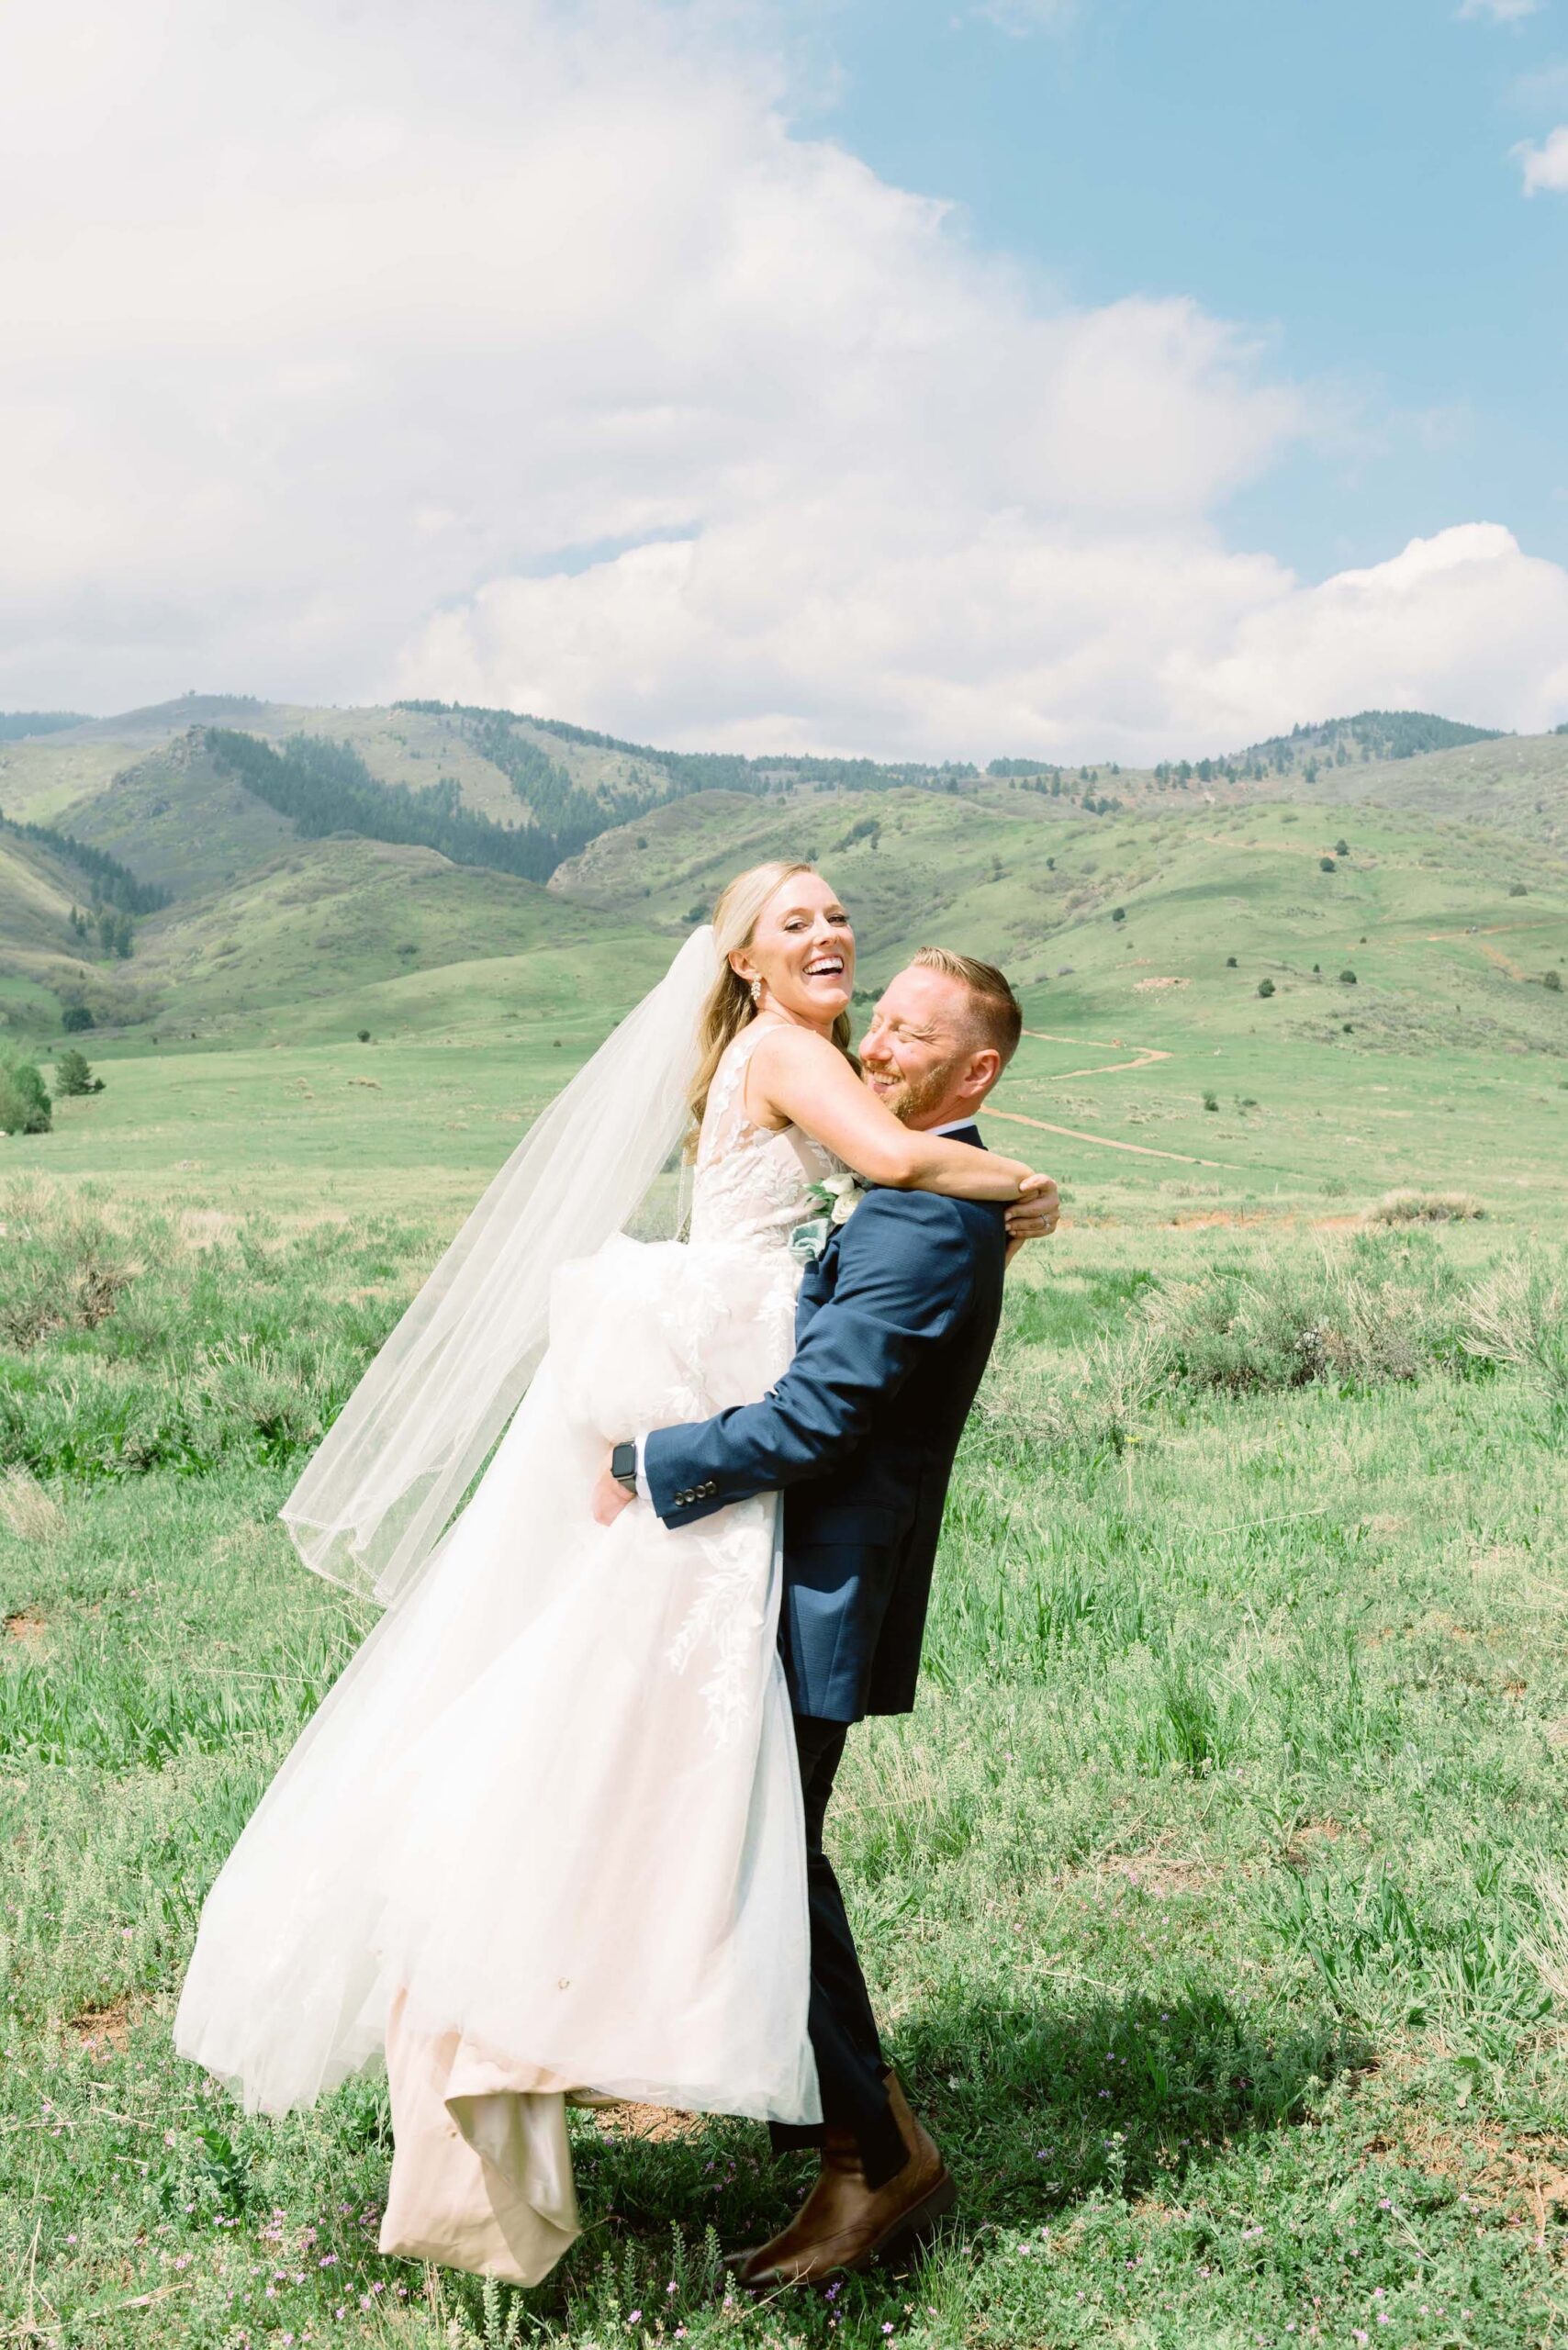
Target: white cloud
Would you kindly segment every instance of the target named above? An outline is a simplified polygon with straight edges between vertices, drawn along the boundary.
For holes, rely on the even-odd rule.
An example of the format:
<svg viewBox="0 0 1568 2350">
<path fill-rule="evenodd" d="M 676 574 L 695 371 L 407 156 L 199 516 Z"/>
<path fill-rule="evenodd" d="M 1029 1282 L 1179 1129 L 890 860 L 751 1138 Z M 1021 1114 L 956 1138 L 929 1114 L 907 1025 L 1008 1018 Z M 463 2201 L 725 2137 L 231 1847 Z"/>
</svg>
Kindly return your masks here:
<svg viewBox="0 0 1568 2350">
<path fill-rule="evenodd" d="M 1319 427 L 1316 397 L 1279 380 L 1248 335 L 1188 301 L 1134 298 L 1083 311 L 1051 304 L 1018 271 L 976 253 L 941 205 L 890 185 L 842 149 L 790 133 L 772 59 L 729 0 L 674 13 L 638 0 L 398 0 L 326 12 L 309 0 L 13 0 L 0 104 L 0 207 L 29 226 L 0 256 L 10 362 L 0 412 L 0 705 L 115 707 L 196 685 L 342 701 L 395 690 L 509 702 L 653 740 L 978 755 L 1017 751 L 1134 757 L 1224 745 L 1357 702 L 1405 699 L 1520 725 L 1565 714 L 1563 575 L 1490 530 L 1449 532 L 1385 565 L 1314 588 L 1221 537 L 1223 501 Z"/>
<path fill-rule="evenodd" d="M 1462 18 L 1481 18 L 1498 23 L 1513 23 L 1538 13 L 1544 4 L 1544 0 L 1464 0 L 1456 14 Z"/>
<path fill-rule="evenodd" d="M 1520 160 L 1526 196 L 1542 192 L 1568 192 L 1568 125 L 1555 128 L 1540 147 L 1523 141 L 1512 151 Z"/>
</svg>

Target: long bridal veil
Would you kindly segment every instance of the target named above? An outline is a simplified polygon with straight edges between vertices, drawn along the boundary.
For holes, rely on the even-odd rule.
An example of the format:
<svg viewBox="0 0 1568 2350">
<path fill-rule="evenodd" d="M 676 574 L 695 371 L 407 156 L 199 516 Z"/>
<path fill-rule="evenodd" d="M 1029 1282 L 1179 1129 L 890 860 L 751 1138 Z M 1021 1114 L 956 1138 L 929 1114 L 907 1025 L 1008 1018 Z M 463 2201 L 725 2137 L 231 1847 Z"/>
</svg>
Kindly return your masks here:
<svg viewBox="0 0 1568 2350">
<path fill-rule="evenodd" d="M 629 1221 L 679 1142 L 689 1120 L 688 1091 L 697 1062 L 699 1016 L 718 968 L 713 930 L 706 925 L 690 934 L 666 973 L 533 1125 L 493 1181 L 366 1372 L 280 1512 L 303 1560 L 314 1572 L 386 1605 L 397 1598 L 433 1550 L 452 1513 L 520 1402 L 545 1348 L 552 1281 L 563 1263 L 589 1256 Z"/>
</svg>

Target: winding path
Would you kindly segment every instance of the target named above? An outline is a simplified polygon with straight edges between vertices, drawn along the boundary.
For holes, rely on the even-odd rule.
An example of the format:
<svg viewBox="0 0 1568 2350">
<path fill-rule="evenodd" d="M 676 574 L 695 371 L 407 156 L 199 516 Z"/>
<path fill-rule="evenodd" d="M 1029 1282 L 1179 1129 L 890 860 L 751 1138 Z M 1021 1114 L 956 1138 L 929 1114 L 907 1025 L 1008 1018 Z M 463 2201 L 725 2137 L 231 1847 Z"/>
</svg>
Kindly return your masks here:
<svg viewBox="0 0 1568 2350">
<path fill-rule="evenodd" d="M 1115 1071 L 1142 1069 L 1174 1057 L 1170 1051 L 1159 1048 L 1134 1046 L 1131 1049 L 1137 1057 L 1131 1059 L 1057 1072 L 1049 1081 L 1056 1082 Z M 1025 1028 L 1020 1033 L 1036 1040 L 1069 1043 L 1084 1041 L 1046 1032 Z M 1109 1040 L 1102 1048 L 1126 1050 L 1119 1039 Z M 1089 1039 L 1092 1046 L 1097 1040 Z"/>
<path fill-rule="evenodd" d="M 989 1117 L 1133 1155 L 1147 1156 L 1188 1165 L 1227 1171 L 1249 1172 L 1253 1170 L 1237 1165 L 1140 1145 L 1053 1124 L 1024 1113 L 1008 1112 L 991 1104 L 985 1113 Z M 1049 1082 L 1145 1068 L 1173 1058 L 1171 1051 L 1149 1046 L 1132 1046 L 1136 1058 L 1055 1073 Z M 1068 1043 L 1080 1041 L 1053 1033 L 1025 1029 L 1022 1035 L 1037 1040 Z M 1107 1040 L 1103 1049 L 1124 1050 L 1121 1040 Z"/>
</svg>

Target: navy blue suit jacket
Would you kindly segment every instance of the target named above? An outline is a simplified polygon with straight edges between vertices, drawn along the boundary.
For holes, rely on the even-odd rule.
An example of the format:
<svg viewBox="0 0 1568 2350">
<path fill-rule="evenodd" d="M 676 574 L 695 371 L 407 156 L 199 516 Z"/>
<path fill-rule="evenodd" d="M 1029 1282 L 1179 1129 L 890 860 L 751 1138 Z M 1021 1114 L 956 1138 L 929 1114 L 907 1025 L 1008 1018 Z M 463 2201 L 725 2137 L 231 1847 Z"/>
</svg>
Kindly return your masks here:
<svg viewBox="0 0 1568 2350">
<path fill-rule="evenodd" d="M 767 1398 L 701 1421 L 650 1432 L 644 1464 L 655 1507 L 665 1524 L 678 1528 L 756 1493 L 783 1489 L 786 1518 L 781 1647 L 795 1711 L 840 1722 L 912 1708 L 944 1504 L 956 1450 L 994 1337 L 1002 1303 L 1006 1246 L 1002 1209 L 921 1192 L 871 1190 L 804 1274 L 798 1309 L 796 1357 Z"/>
</svg>

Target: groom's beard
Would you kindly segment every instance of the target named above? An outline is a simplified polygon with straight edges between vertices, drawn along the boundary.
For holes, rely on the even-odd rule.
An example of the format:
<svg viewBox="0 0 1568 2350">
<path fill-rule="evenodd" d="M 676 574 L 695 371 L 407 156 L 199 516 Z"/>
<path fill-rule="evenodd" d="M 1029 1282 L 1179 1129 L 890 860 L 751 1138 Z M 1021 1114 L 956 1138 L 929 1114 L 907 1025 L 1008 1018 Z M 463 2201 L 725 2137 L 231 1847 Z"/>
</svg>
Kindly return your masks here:
<svg viewBox="0 0 1568 2350">
<path fill-rule="evenodd" d="M 891 1085 L 875 1088 L 879 1099 L 903 1125 L 913 1125 L 942 1102 L 951 1085 L 953 1073 L 951 1069 L 943 1069 L 918 1079 L 900 1078 Z"/>
</svg>

